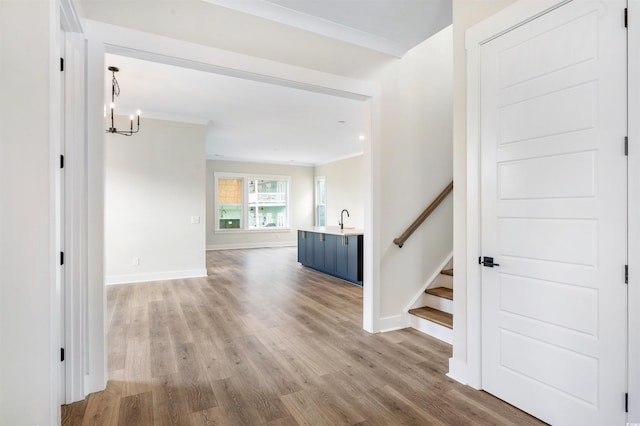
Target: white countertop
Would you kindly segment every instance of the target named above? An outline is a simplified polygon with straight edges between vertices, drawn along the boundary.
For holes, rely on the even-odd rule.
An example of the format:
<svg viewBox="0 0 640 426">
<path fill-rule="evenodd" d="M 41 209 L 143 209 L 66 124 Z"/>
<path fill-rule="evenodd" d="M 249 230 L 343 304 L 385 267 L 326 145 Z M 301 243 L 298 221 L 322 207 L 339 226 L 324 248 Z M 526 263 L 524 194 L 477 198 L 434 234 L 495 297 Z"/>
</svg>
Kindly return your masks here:
<svg viewBox="0 0 640 426">
<path fill-rule="evenodd" d="M 336 235 L 364 235 L 364 230 L 350 227 L 346 227 L 342 229 L 338 226 L 328 226 L 326 227 L 311 227 L 301 228 L 298 230 L 310 232 L 329 234 Z"/>
</svg>

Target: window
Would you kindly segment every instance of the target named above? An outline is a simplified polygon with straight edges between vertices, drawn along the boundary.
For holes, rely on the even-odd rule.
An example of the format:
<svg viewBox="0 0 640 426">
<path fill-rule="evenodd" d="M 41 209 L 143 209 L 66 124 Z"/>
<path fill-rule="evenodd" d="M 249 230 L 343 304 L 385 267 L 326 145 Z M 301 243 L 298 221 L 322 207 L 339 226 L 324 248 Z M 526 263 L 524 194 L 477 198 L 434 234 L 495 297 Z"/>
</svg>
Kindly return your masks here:
<svg viewBox="0 0 640 426">
<path fill-rule="evenodd" d="M 216 173 L 215 178 L 217 194 L 215 198 L 216 202 L 215 210 L 217 215 L 216 224 L 216 230 L 228 230 L 232 229 L 251 230 L 262 230 L 289 228 L 289 199 L 290 177 L 283 176 L 253 175 L 247 175 L 224 173 Z"/>
<path fill-rule="evenodd" d="M 217 208 L 218 214 L 217 229 L 237 229 L 242 228 L 243 206 L 243 178 L 217 178 Z"/>
<path fill-rule="evenodd" d="M 315 226 L 326 226 L 326 181 L 325 177 L 315 177 Z"/>
</svg>

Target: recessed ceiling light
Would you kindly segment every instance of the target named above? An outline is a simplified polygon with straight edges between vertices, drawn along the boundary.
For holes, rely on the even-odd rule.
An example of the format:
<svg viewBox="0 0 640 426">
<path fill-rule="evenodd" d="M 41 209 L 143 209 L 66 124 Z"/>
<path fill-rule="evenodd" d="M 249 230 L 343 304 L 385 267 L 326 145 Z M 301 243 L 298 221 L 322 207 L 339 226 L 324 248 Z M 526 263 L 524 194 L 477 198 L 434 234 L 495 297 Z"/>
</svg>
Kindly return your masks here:
<svg viewBox="0 0 640 426">
<path fill-rule="evenodd" d="M 364 135 L 360 135 L 359 138 L 361 140 L 365 140 L 365 136 Z"/>
</svg>

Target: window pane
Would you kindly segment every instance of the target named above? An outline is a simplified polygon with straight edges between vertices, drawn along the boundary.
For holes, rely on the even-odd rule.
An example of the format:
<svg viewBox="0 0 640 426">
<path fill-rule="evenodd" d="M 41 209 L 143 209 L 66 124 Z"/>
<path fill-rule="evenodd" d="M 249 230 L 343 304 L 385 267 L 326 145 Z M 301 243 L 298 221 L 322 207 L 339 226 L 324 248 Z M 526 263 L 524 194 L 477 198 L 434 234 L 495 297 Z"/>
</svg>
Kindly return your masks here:
<svg viewBox="0 0 640 426">
<path fill-rule="evenodd" d="M 315 177 L 315 226 L 326 226 L 326 179 L 323 177 Z"/>
<path fill-rule="evenodd" d="M 243 227 L 242 223 L 243 211 L 242 202 L 243 178 L 218 178 L 218 229 L 238 229 Z"/>
<path fill-rule="evenodd" d="M 218 181 L 218 202 L 221 204 L 235 204 L 242 205 L 242 178 L 220 178 Z"/>
<path fill-rule="evenodd" d="M 318 221 L 317 226 L 326 226 L 326 207 L 323 205 L 318 205 L 317 208 L 316 216 Z"/>
<path fill-rule="evenodd" d="M 317 203 L 321 205 L 326 205 L 326 184 L 325 179 L 319 179 L 317 182 Z"/>
<path fill-rule="evenodd" d="M 275 179 L 261 178 L 248 180 L 248 198 L 249 212 L 248 216 L 249 228 L 255 229 L 260 228 L 288 227 L 288 181 Z"/>
</svg>

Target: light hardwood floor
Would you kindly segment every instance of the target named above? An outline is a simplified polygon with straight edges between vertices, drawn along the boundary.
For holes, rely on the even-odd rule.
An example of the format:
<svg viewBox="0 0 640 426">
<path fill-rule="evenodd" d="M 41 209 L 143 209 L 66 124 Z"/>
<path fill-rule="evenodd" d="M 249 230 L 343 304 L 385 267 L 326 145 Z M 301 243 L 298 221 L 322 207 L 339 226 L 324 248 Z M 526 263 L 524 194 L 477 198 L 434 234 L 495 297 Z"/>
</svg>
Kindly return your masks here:
<svg viewBox="0 0 640 426">
<path fill-rule="evenodd" d="M 445 376 L 452 347 L 411 329 L 372 335 L 362 330 L 362 289 L 298 265 L 294 248 L 207 252 L 208 278 L 108 286 L 108 354 L 109 382 L 106 390 L 90 395 L 83 401 L 62 407 L 63 425 L 316 425 L 537 425 L 542 423 L 492 396 L 454 382 Z"/>
</svg>

